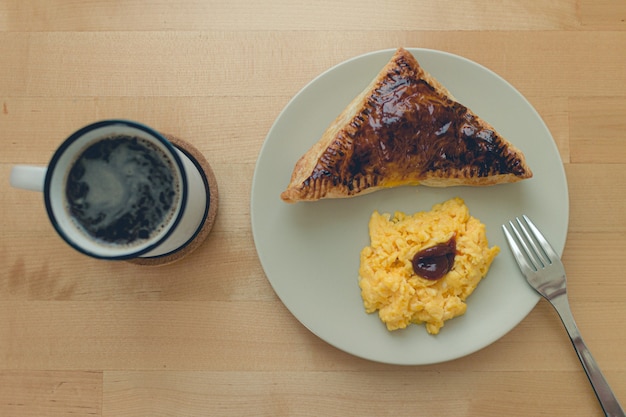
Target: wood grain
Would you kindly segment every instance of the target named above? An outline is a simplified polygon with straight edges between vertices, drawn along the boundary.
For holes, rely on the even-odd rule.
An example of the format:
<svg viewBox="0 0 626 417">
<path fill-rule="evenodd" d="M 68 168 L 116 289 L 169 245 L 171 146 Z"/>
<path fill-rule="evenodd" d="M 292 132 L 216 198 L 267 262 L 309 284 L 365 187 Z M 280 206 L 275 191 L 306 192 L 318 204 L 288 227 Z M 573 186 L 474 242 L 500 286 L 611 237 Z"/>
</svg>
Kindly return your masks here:
<svg viewBox="0 0 626 417">
<path fill-rule="evenodd" d="M 583 396 L 576 399 L 569 398 L 580 381 L 580 376 L 566 372 L 540 372 L 532 375 L 521 372 L 476 372 L 470 374 L 456 371 L 444 372 L 409 369 L 359 372 L 358 384 L 350 373 L 332 372 L 268 372 L 250 373 L 180 372 L 171 373 L 119 372 L 107 373 L 105 380 L 105 399 L 103 409 L 107 414 L 119 416 L 144 415 L 239 415 L 262 416 L 274 415 L 309 416 L 312 409 L 329 416 L 359 415 L 394 416 L 396 412 L 408 415 L 516 415 L 520 408 L 533 415 L 541 415 L 546 405 L 557 406 L 565 413 L 576 415 L 597 415 L 599 407 L 593 398 Z M 533 386 L 546 393 L 529 401 L 526 386 Z M 551 386 L 566 383 L 571 384 L 560 393 L 547 395 Z M 495 391 L 502 394 L 497 400 L 481 395 L 485 391 Z"/>
<path fill-rule="evenodd" d="M 174 3 L 162 1 L 148 3 L 138 0 L 128 1 L 122 6 L 114 0 L 77 2 L 66 0 L 51 3 L 41 0 L 24 3 L 17 0 L 8 0 L 0 10 L 5 17 L 0 28 L 11 31 L 143 31 L 196 30 L 238 31 L 257 30 L 285 31 L 332 30 L 350 31 L 365 28 L 372 30 L 412 30 L 419 27 L 428 30 L 440 30 L 447 27 L 459 30 L 547 30 L 579 28 L 583 25 L 575 2 L 564 0 L 554 1 L 548 4 L 539 0 L 521 2 L 509 0 L 487 4 L 474 0 L 461 3 L 451 0 L 440 1 L 435 3 L 417 2 L 392 2 L 382 8 L 373 0 L 363 1 L 349 0 L 338 4 L 330 0 L 314 1 L 297 0 L 292 2 L 281 0 L 270 3 L 237 0 L 229 2 L 213 2 L 207 3 L 190 0 Z M 607 17 L 620 8 L 607 0 L 598 7 L 589 7 L 587 13 L 590 24 Z M 375 19 L 371 10 L 376 10 Z"/>
<path fill-rule="evenodd" d="M 526 97 L 550 129 L 566 170 L 570 204 L 569 233 L 563 257 L 568 273 L 570 302 L 581 332 L 621 402 L 626 405 L 626 281 L 622 279 L 626 229 L 626 56 L 626 3 L 612 0 L 436 1 L 397 2 L 306 0 L 223 1 L 7 0 L 0 3 L 0 318 L 0 416 L 300 416 L 425 415 L 448 416 L 543 416 L 601 415 L 600 408 L 556 313 L 543 299 L 518 326 L 491 345 L 467 357 L 428 366 L 402 367 L 370 362 L 342 352 L 315 336 L 295 319 L 276 296 L 257 257 L 250 224 L 250 194 L 256 161 L 268 131 L 288 101 L 313 78 L 342 61 L 371 51 L 401 46 L 438 49 L 466 57 L 500 74 Z M 182 262 L 158 268 L 92 260 L 72 251 L 55 233 L 46 216 L 41 194 L 9 188 L 8 178 L 12 164 L 46 164 L 60 142 L 79 127 L 104 118 L 132 118 L 190 142 L 204 154 L 214 170 L 220 189 L 220 209 L 208 241 Z"/>
<path fill-rule="evenodd" d="M 64 416 L 70 415 L 93 416 L 102 416 L 102 404 L 103 382 L 102 372 L 38 371 L 10 371 L 0 371 L 0 414 L 13 417 Z"/>
</svg>

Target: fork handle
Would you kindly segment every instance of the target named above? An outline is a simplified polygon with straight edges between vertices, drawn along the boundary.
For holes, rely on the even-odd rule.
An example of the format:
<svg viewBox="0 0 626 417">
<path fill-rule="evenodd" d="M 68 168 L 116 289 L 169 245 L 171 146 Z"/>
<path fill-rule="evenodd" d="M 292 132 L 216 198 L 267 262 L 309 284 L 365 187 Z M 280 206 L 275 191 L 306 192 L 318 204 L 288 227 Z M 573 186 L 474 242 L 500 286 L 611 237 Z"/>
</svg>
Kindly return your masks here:
<svg viewBox="0 0 626 417">
<path fill-rule="evenodd" d="M 589 350 L 584 342 L 572 315 L 567 296 L 567 293 L 562 293 L 549 300 L 559 315 L 568 333 L 575 350 L 604 412 L 607 417 L 625 417 L 626 415 Z"/>
</svg>

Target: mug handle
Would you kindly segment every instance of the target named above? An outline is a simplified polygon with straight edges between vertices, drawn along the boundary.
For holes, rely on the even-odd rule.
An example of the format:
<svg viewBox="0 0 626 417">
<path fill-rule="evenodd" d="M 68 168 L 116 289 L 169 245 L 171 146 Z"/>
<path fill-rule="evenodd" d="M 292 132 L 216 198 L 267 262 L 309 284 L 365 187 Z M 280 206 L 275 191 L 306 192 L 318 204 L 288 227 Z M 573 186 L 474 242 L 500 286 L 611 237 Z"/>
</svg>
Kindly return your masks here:
<svg viewBox="0 0 626 417">
<path fill-rule="evenodd" d="M 12 168 L 10 176 L 10 183 L 12 187 L 34 191 L 43 191 L 45 178 L 47 170 L 47 167 L 43 166 L 17 165 Z"/>
</svg>

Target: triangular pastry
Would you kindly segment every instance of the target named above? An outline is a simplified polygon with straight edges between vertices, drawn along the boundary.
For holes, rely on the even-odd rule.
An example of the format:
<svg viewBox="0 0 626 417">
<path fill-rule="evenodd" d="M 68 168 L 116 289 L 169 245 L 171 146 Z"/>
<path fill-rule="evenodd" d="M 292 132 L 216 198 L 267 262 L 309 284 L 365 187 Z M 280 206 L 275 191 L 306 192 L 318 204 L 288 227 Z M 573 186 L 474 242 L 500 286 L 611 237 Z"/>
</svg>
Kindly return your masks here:
<svg viewBox="0 0 626 417">
<path fill-rule="evenodd" d="M 514 182 L 533 176 L 523 154 L 497 132 L 492 126 L 454 99 L 450 92 L 422 68 L 412 54 L 401 47 L 365 90 L 354 99 L 332 123 L 319 140 L 296 164 L 288 188 L 280 195 L 285 202 L 311 201 L 327 198 L 340 198 L 356 196 L 389 187 L 420 184 L 439 187 L 462 185 L 480 186 Z"/>
</svg>

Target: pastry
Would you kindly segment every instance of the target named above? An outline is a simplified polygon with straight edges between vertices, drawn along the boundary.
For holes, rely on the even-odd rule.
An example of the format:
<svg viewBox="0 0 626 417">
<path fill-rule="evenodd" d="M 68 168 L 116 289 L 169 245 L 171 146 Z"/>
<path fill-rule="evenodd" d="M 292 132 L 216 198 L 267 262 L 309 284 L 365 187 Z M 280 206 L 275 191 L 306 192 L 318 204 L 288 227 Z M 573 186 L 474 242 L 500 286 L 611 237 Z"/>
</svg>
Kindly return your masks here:
<svg viewBox="0 0 626 417">
<path fill-rule="evenodd" d="M 390 187 L 421 184 L 428 186 L 443 187 L 461 185 L 480 186 L 514 182 L 532 177 L 532 173 L 525 160 L 523 153 L 504 138 L 489 124 L 463 105 L 456 101 L 448 90 L 422 68 L 412 54 L 400 47 L 391 59 L 375 78 L 343 111 L 331 124 L 317 143 L 297 161 L 288 186 L 281 196 L 285 202 L 311 201 L 327 198 L 342 198 L 351 197 Z"/>
</svg>

